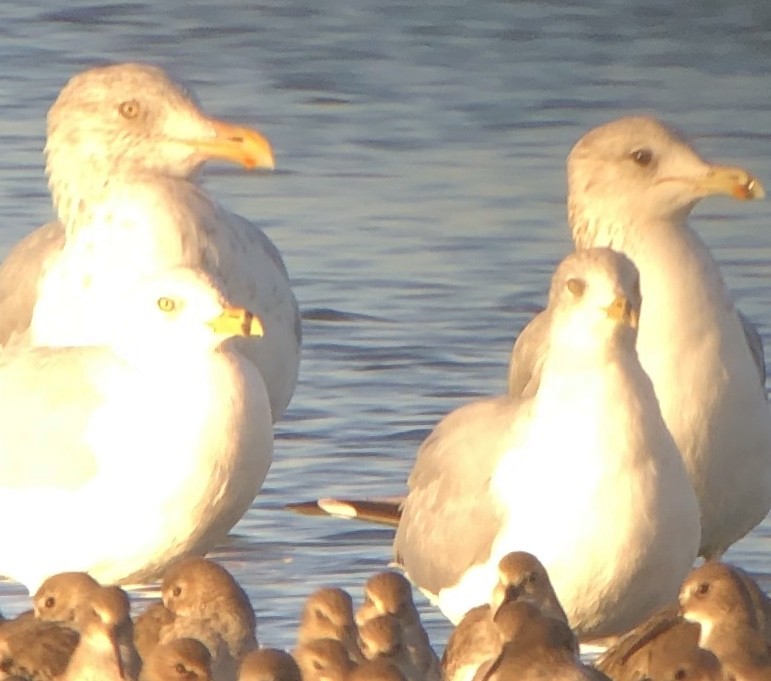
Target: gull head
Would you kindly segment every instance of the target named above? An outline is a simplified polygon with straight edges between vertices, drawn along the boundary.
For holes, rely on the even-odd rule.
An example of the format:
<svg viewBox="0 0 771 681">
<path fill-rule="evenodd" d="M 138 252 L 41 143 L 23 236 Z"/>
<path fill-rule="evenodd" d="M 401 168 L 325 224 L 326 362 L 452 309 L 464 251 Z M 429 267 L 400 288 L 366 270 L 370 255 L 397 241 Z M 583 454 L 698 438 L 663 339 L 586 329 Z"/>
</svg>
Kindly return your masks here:
<svg viewBox="0 0 771 681">
<path fill-rule="evenodd" d="M 75 206 L 86 197 L 87 192 L 102 188 L 123 175 L 190 177 L 206 160 L 217 159 L 233 162 L 248 168 L 274 168 L 273 150 L 266 138 L 256 130 L 231 124 L 205 115 L 192 94 L 158 67 L 133 63 L 123 63 L 89 69 L 74 76 L 64 87 L 49 111 L 47 120 L 46 167 L 55 205 L 66 222 L 68 204 Z"/>
<path fill-rule="evenodd" d="M 118 299 L 94 304 L 95 308 L 102 308 L 102 318 L 106 328 L 103 335 L 110 340 L 112 347 L 123 354 L 136 352 L 142 354 L 148 349 L 158 356 L 161 347 L 176 347 L 178 352 L 195 352 L 214 349 L 227 339 L 236 336 L 261 337 L 264 333 L 260 317 L 252 311 L 230 304 L 226 299 L 218 282 L 208 275 L 194 268 L 175 268 L 143 279 Z"/>
<path fill-rule="evenodd" d="M 604 348 L 620 343 L 630 348 L 634 347 L 641 303 L 638 271 L 632 261 L 622 254 L 607 248 L 594 248 L 578 251 L 566 257 L 557 268 L 553 277 L 550 293 L 549 307 L 554 311 L 551 343 L 567 350 L 566 355 L 574 355 L 580 351 L 602 352 Z"/>
<path fill-rule="evenodd" d="M 636 229 L 649 223 L 684 223 L 691 210 L 700 199 L 713 195 L 725 195 L 742 200 L 764 198 L 765 192 L 759 180 L 742 168 L 710 164 L 702 158 L 682 135 L 655 118 L 646 116 L 636 116 L 617 119 L 590 131 L 577 142 L 568 156 L 568 219 L 574 240 L 579 247 L 619 245 Z"/>
</svg>

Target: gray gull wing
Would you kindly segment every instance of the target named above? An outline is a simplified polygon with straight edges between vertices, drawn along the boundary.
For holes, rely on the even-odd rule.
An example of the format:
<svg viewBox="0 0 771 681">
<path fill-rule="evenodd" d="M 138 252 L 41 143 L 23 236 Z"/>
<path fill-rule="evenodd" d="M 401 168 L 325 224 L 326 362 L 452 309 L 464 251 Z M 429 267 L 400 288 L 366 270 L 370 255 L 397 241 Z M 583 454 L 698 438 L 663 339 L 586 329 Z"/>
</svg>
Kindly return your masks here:
<svg viewBox="0 0 771 681">
<path fill-rule="evenodd" d="M 42 226 L 30 233 L 14 246 L 0 266 L 0 343 L 4 347 L 27 334 L 37 296 L 38 283 L 51 259 L 59 254 L 64 244 L 65 234 L 62 224 L 56 220 Z"/>
</svg>

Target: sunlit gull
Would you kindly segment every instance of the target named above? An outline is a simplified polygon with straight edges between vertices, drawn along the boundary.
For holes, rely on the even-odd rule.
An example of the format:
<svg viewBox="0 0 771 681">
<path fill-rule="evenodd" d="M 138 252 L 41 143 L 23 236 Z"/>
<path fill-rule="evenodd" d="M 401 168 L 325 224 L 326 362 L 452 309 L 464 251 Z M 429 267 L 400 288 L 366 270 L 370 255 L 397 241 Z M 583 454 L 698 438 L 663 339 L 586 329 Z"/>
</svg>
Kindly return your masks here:
<svg viewBox="0 0 771 681">
<path fill-rule="evenodd" d="M 622 118 L 590 131 L 575 145 L 568 158 L 568 216 L 576 249 L 607 246 L 626 254 L 639 268 L 643 302 L 637 345 L 641 364 L 652 379 L 665 421 L 680 450 L 700 503 L 702 531 L 700 553 L 708 557 L 717 556 L 761 521 L 771 507 L 771 420 L 766 400 L 763 349 L 759 334 L 735 307 L 711 252 L 686 220 L 692 208 L 703 197 L 722 193 L 741 199 L 763 198 L 763 186 L 744 169 L 707 164 L 677 132 L 650 117 Z M 547 319 L 540 316 L 516 343 L 511 363 L 510 386 L 512 394 L 530 394 L 537 387 L 539 367 L 545 353 Z"/>
<path fill-rule="evenodd" d="M 455 410 L 441 421 L 421 446 L 408 481 L 408 492 L 394 542 L 395 557 L 411 578 L 455 623 L 471 608 L 487 602 L 498 578 L 498 561 L 512 550 L 528 550 L 544 564 L 571 625 L 582 638 L 619 634 L 673 598 L 695 557 L 700 533 L 696 499 L 673 441 L 662 420 L 650 380 L 643 371 L 635 351 L 636 321 L 640 306 L 637 271 L 629 259 L 608 249 L 594 249 L 567 256 L 554 275 L 558 281 L 566 270 L 573 273 L 554 300 L 549 341 L 551 345 L 537 393 L 530 399 L 501 396 L 477 401 Z"/>
<path fill-rule="evenodd" d="M 223 159 L 251 167 L 274 168 L 274 156 L 268 141 L 258 132 L 204 116 L 192 95 L 157 67 L 127 63 L 95 68 L 77 74 L 65 85 L 49 112 L 45 167 L 58 219 L 26 236 L 10 253 L 0 269 L 0 345 L 25 344 L 66 346 L 103 343 L 106 329 L 92 310 L 110 304 L 139 278 L 177 265 L 201 268 L 221 281 L 228 301 L 262 316 L 266 334 L 259 342 L 242 338 L 235 341 L 260 368 L 270 397 L 274 421 L 280 417 L 293 394 L 299 365 L 300 323 L 297 306 L 281 256 L 275 246 L 256 225 L 220 207 L 196 181 L 196 172 L 208 159 Z"/>
<path fill-rule="evenodd" d="M 5 518 L 0 573 L 22 582 L 33 592 L 46 576 L 65 571 L 86 571 L 102 583 L 143 581 L 160 572 L 174 558 L 211 549 L 246 512 L 261 486 L 271 462 L 273 439 L 269 405 L 262 378 L 254 364 L 222 342 L 234 335 L 260 335 L 260 320 L 242 308 L 229 307 L 208 275 L 184 268 L 156 275 L 140 283 L 126 297 L 93 309 L 112 341 L 100 346 L 54 348 L 38 347 L 7 350 L 0 354 L 0 510 Z"/>
</svg>

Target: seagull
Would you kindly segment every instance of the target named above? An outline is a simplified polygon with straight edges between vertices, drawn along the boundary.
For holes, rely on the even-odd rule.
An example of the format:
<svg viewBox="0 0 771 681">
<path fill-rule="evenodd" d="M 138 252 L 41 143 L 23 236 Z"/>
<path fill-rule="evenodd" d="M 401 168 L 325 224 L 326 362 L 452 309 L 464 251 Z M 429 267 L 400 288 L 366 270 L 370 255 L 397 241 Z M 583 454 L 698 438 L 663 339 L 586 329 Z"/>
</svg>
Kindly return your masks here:
<svg viewBox="0 0 771 681">
<path fill-rule="evenodd" d="M 626 254 L 639 269 L 644 303 L 639 326 L 637 348 L 641 364 L 651 378 L 666 423 L 680 451 L 700 503 L 702 534 L 699 554 L 714 559 L 763 520 L 771 507 L 771 424 L 765 390 L 765 367 L 762 342 L 757 331 L 735 306 L 718 267 L 707 246 L 687 222 L 688 215 L 701 198 L 722 193 L 740 199 L 760 199 L 765 195 L 761 183 L 744 169 L 708 164 L 679 133 L 650 116 L 620 118 L 590 131 L 579 140 L 568 156 L 568 218 L 576 250 L 606 246 Z M 537 391 L 541 366 L 548 351 L 546 343 L 549 316 L 546 311 L 529 324 L 515 344 L 510 365 L 510 393 L 525 396 Z"/>
<path fill-rule="evenodd" d="M 280 251 L 255 224 L 221 207 L 197 182 L 197 172 L 209 159 L 224 159 L 251 168 L 274 168 L 274 154 L 263 134 L 203 115 L 193 96 L 159 67 L 143 64 L 123 63 L 89 69 L 72 77 L 48 112 L 46 170 L 57 219 L 30 233 L 13 248 L 0 268 L 0 345 L 68 346 L 101 344 L 104 340 L 105 327 L 91 311 L 105 305 L 113 305 L 139 278 L 178 266 L 198 267 L 222 282 L 227 300 L 261 315 L 266 330 L 262 340 L 240 339 L 234 341 L 259 368 L 267 388 L 274 422 L 278 420 L 292 397 L 298 373 L 301 335 L 298 309 Z"/>
<path fill-rule="evenodd" d="M 133 583 L 150 579 L 179 557 L 212 549 L 249 508 L 264 480 L 272 458 L 273 438 L 270 407 L 262 376 L 252 362 L 224 342 L 233 336 L 261 336 L 262 326 L 254 313 L 227 304 L 218 284 L 203 272 L 185 268 L 162 272 L 141 281 L 123 298 L 93 310 L 111 338 L 103 345 L 75 347 L 21 347 L 0 352 L 0 512 L 5 517 L 0 573 L 24 584 L 33 594 L 45 578 L 60 572 L 85 571 L 102 584 Z"/>
<path fill-rule="evenodd" d="M 609 249 L 587 249 L 568 256 L 555 271 L 555 281 L 571 273 L 553 302 L 549 349 L 536 394 L 529 399 L 503 395 L 470 403 L 445 416 L 421 446 L 408 481 L 408 492 L 394 540 L 394 557 L 414 583 L 456 624 L 470 608 L 487 602 L 498 579 L 498 560 L 514 549 L 530 552 L 543 563 L 570 623 L 582 640 L 623 633 L 673 598 L 695 558 L 700 534 L 697 502 L 678 451 L 664 423 L 650 382 L 635 352 L 636 324 L 640 309 L 637 270 L 628 258 Z"/>
</svg>

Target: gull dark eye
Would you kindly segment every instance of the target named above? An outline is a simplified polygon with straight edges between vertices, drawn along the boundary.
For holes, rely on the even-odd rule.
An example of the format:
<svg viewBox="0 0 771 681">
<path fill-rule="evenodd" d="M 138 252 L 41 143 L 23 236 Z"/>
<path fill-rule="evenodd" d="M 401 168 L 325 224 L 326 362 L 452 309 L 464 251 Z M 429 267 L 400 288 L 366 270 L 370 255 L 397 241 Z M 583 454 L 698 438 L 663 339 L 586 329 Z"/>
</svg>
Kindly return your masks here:
<svg viewBox="0 0 771 681">
<path fill-rule="evenodd" d="M 696 594 L 700 596 L 706 595 L 709 591 L 710 587 L 709 583 L 705 582 L 698 584 L 696 591 Z"/>
<path fill-rule="evenodd" d="M 118 109 L 119 113 L 125 118 L 130 120 L 136 118 L 140 112 L 140 103 L 136 100 L 132 99 L 120 103 Z"/>
<path fill-rule="evenodd" d="M 651 162 L 653 158 L 653 154 L 650 149 L 644 148 L 640 148 L 642 149 L 637 149 L 630 153 L 630 157 L 636 164 L 642 167 L 647 167 Z"/>
<path fill-rule="evenodd" d="M 49 609 L 54 607 L 56 600 L 53 596 L 50 596 L 45 599 L 44 606 Z"/>
<path fill-rule="evenodd" d="M 172 595 L 175 597 L 179 597 L 181 595 L 182 591 L 181 587 L 179 586 L 175 586 L 172 591 Z"/>
</svg>

